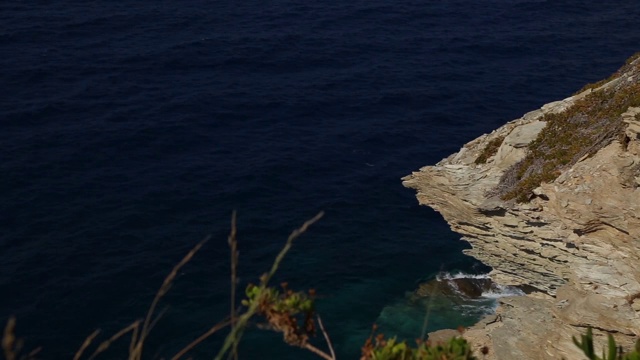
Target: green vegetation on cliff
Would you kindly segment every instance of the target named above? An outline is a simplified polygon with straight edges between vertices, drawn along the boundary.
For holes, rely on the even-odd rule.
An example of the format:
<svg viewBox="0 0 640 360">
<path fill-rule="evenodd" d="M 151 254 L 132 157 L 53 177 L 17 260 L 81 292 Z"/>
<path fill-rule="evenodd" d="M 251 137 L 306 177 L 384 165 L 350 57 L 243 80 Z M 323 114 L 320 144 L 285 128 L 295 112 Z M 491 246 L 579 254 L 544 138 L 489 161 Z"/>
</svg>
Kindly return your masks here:
<svg viewBox="0 0 640 360">
<path fill-rule="evenodd" d="M 640 80 L 638 76 L 628 77 L 629 73 L 640 74 L 640 54 L 636 54 L 610 79 L 604 83 L 619 79 L 616 84 L 594 91 L 579 99 L 569 108 L 563 112 L 545 115 L 543 119 L 547 124 L 537 137 L 529 146 L 529 151 L 525 158 L 508 169 L 503 176 L 498 187 L 498 194 L 504 200 L 515 199 L 519 202 L 526 202 L 531 198 L 533 190 L 543 182 L 552 182 L 565 170 L 585 157 L 591 156 L 614 140 L 618 140 L 622 145 L 626 142 L 621 114 L 631 107 L 640 106 Z M 588 90 L 600 85 L 592 85 Z"/>
<path fill-rule="evenodd" d="M 481 154 L 475 159 L 475 164 L 484 164 L 491 157 L 495 155 L 502 144 L 504 140 L 505 136 L 500 136 L 490 141 L 486 146 Z"/>
<path fill-rule="evenodd" d="M 588 328 L 586 334 L 582 335 L 580 340 L 577 340 L 574 336 L 573 341 L 583 352 L 589 360 L 640 360 L 640 340 L 637 341 L 634 349 L 630 352 L 626 353 L 619 347 L 617 345 L 611 334 L 608 334 L 608 338 L 607 353 L 603 348 L 602 357 L 598 357 L 594 349 L 592 328 Z"/>
<path fill-rule="evenodd" d="M 625 61 L 625 65 L 618 70 L 607 78 L 601 80 L 594 83 L 590 83 L 585 85 L 579 90 L 573 95 L 579 94 L 587 90 L 592 89 L 596 89 L 601 86 L 618 77 L 623 74 L 636 59 L 640 58 L 640 52 L 637 52 Z"/>
</svg>

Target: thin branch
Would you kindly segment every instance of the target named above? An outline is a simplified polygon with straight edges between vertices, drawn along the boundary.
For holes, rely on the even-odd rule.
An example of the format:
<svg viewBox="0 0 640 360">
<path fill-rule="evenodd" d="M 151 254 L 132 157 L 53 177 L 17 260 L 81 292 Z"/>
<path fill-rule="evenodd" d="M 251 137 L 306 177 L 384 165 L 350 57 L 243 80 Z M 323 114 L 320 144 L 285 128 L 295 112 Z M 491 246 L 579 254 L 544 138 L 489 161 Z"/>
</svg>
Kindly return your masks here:
<svg viewBox="0 0 640 360">
<path fill-rule="evenodd" d="M 273 276 L 277 270 L 281 262 L 291 247 L 293 241 L 308 229 L 308 227 L 318 221 L 324 214 L 324 212 L 320 212 L 314 217 L 303 224 L 300 228 L 293 231 L 288 238 L 285 245 L 277 256 L 271 268 L 269 273 L 265 274 L 261 277 L 260 291 L 265 291 L 269 281 Z M 240 316 L 236 323 L 236 325 L 227 336 L 223 345 L 216 356 L 214 360 L 222 360 L 222 357 L 228 352 L 230 347 L 236 342 L 239 342 L 246 326 L 249 320 L 258 310 L 258 301 L 256 301 L 251 303 L 251 304 L 245 313 Z"/>
<path fill-rule="evenodd" d="M 321 319 L 319 315 L 317 315 L 317 318 L 319 326 L 322 332 L 331 354 L 331 359 L 334 360 L 336 359 L 335 352 L 333 348 L 332 343 L 327 332 L 326 331 L 324 327 Z"/>
<path fill-rule="evenodd" d="M 425 340 L 427 328 L 431 310 L 433 306 L 433 303 L 437 294 L 438 289 L 441 283 L 437 280 L 437 276 L 436 278 L 436 284 L 435 289 L 433 289 L 429 297 L 429 301 L 427 307 L 420 339 Z M 443 271 L 441 267 L 441 272 Z"/>
<path fill-rule="evenodd" d="M 134 331 L 135 328 L 139 327 L 140 322 L 139 320 L 122 329 L 117 333 L 115 334 L 109 339 L 101 343 L 91 356 L 88 358 L 91 360 L 101 353 L 107 350 L 112 343 L 121 337 L 124 336 L 127 332 Z"/>
<path fill-rule="evenodd" d="M 76 360 L 80 359 L 82 355 L 86 349 L 100 332 L 99 328 L 87 337 L 79 349 L 76 353 L 73 359 Z"/>
<path fill-rule="evenodd" d="M 237 278 L 237 270 L 238 258 L 236 230 L 236 219 L 237 213 L 233 210 L 231 221 L 231 230 L 228 238 L 231 254 L 230 253 L 231 261 L 231 293 L 230 295 L 231 299 L 230 307 L 231 327 L 232 331 L 235 326 L 236 316 L 235 309 Z M 232 355 L 235 360 L 238 360 L 238 342 L 234 342 L 232 350 Z"/>
<path fill-rule="evenodd" d="M 309 220 L 306 221 L 300 228 L 293 231 L 288 237 L 287 242 L 283 248 L 277 256 L 272 266 L 270 271 L 263 280 L 265 286 L 270 280 L 276 272 L 281 262 L 284 258 L 290 249 L 292 245 L 293 241 L 306 231 L 309 227 L 319 220 L 324 214 L 324 212 L 321 212 Z"/>
<path fill-rule="evenodd" d="M 42 349 L 41 347 L 37 347 L 26 355 L 19 356 L 23 348 L 24 343 L 22 339 L 16 339 L 15 334 L 16 319 L 14 316 L 10 316 L 5 327 L 2 338 L 0 342 L 0 346 L 2 349 L 6 360 L 33 360 L 35 357 Z"/>
<path fill-rule="evenodd" d="M 223 328 L 232 322 L 228 320 L 225 320 L 215 325 L 206 332 L 192 342 L 171 358 L 171 360 L 176 360 L 184 355 L 194 347 L 203 341 L 217 331 Z"/>
<path fill-rule="evenodd" d="M 5 358 L 8 360 L 16 360 L 16 354 L 14 350 L 15 341 L 15 337 L 14 333 L 16 321 L 15 317 L 11 316 L 8 320 L 5 328 L 2 340 L 2 348 L 4 352 Z"/>
<path fill-rule="evenodd" d="M 138 320 L 134 323 L 138 324 L 134 328 L 132 332 L 131 340 L 129 348 L 129 357 L 132 358 L 133 356 L 134 351 L 139 335 L 140 328 L 139 324 L 141 323 L 141 320 Z"/>
<path fill-rule="evenodd" d="M 39 347 L 33 350 L 28 354 L 26 359 L 35 359 L 35 356 L 42 351 L 42 347 Z"/>
<path fill-rule="evenodd" d="M 163 308 L 160 312 L 154 319 L 149 326 L 147 333 L 148 331 L 148 333 L 151 332 L 151 331 L 159 321 L 164 314 L 168 311 L 168 307 Z"/>
<path fill-rule="evenodd" d="M 165 279 L 162 285 L 154 298 L 145 318 L 140 335 L 136 342 L 132 354 L 130 354 L 131 359 L 136 359 L 140 360 L 142 357 L 142 351 L 144 342 L 149 333 L 151 320 L 156 307 L 159 301 L 169 290 L 174 279 L 176 278 L 179 271 L 185 264 L 189 262 L 192 258 L 209 239 L 211 237 L 207 237 L 193 248 L 173 269 Z"/>
<path fill-rule="evenodd" d="M 335 360 L 335 357 L 332 357 L 321 350 L 312 345 L 308 343 L 305 343 L 303 347 L 304 348 L 327 360 Z"/>
</svg>

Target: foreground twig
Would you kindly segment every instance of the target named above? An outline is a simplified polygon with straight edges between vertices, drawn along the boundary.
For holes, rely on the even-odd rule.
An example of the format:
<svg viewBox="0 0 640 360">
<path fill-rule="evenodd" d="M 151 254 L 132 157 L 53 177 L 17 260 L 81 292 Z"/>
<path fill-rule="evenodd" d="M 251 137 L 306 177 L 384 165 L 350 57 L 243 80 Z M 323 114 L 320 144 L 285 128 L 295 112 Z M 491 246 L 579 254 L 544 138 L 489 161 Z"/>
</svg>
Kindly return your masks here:
<svg viewBox="0 0 640 360">
<path fill-rule="evenodd" d="M 326 331 L 324 327 L 321 319 L 319 315 L 317 315 L 317 321 L 329 348 L 331 355 L 331 359 L 334 360 L 336 359 L 335 352 L 333 348 L 332 343 L 327 332 Z"/>
<path fill-rule="evenodd" d="M 99 328 L 92 333 L 92 334 L 87 337 L 83 343 L 74 356 L 73 360 L 79 360 L 86 349 L 100 332 Z"/>
<path fill-rule="evenodd" d="M 133 343 L 135 344 L 132 348 L 130 355 L 130 360 L 140 360 L 142 357 L 143 345 L 150 331 L 150 327 L 155 323 L 157 319 L 152 322 L 151 320 L 160 299 L 167 293 L 171 286 L 174 279 L 176 278 L 179 271 L 185 264 L 189 262 L 192 258 L 209 239 L 209 237 L 207 237 L 193 248 L 173 269 L 165 279 L 162 285 L 155 296 L 149 309 L 138 338 L 137 332 L 134 333 Z"/>
<path fill-rule="evenodd" d="M 40 352 L 42 348 L 38 347 L 25 356 L 18 357 L 23 347 L 23 340 L 15 338 L 15 329 L 16 321 L 15 317 L 11 316 L 8 320 L 3 333 L 2 339 L 0 343 L 2 349 L 6 360 L 18 360 L 16 359 L 25 360 L 34 359 L 36 354 Z"/>
<path fill-rule="evenodd" d="M 327 360 L 335 360 L 335 357 L 333 357 L 327 354 L 321 350 L 312 345 L 308 343 L 307 342 L 304 346 L 304 348 Z"/>
<path fill-rule="evenodd" d="M 431 294 L 429 297 L 429 299 L 423 324 L 423 326 L 421 334 L 420 339 L 424 341 L 426 339 L 428 324 L 429 319 L 431 310 L 432 309 L 435 298 L 439 289 L 440 284 L 436 277 L 436 284 L 435 289 L 433 289 Z M 442 273 L 442 268 L 441 271 Z"/>
<path fill-rule="evenodd" d="M 4 355 L 7 360 L 16 360 L 15 337 L 14 332 L 16 321 L 15 317 L 11 316 L 8 320 L 4 330 L 2 341 L 2 347 Z"/>
<path fill-rule="evenodd" d="M 222 360 L 223 356 L 227 353 L 232 346 L 240 341 L 241 338 L 249 320 L 258 311 L 259 302 L 256 301 L 251 304 L 245 313 L 238 318 L 233 328 L 227 336 L 222 347 L 215 358 L 217 360 Z M 265 290 L 270 280 L 276 272 L 282 261 L 290 249 L 294 240 L 306 231 L 309 227 L 320 219 L 324 213 L 320 212 L 319 214 L 304 223 L 300 228 L 293 231 L 288 238 L 286 243 L 277 256 L 269 272 L 265 274 L 261 277 L 260 292 Z"/>
<path fill-rule="evenodd" d="M 231 323 L 228 319 L 215 325 L 206 332 L 192 342 L 171 358 L 171 360 L 177 360 L 200 343 L 217 331 L 223 328 Z"/>
<path fill-rule="evenodd" d="M 273 296 L 273 289 L 267 286 L 279 268 L 284 258 L 291 248 L 294 240 L 302 234 L 313 224 L 323 216 L 322 211 L 290 234 L 285 244 L 276 257 L 268 272 L 260 276 L 260 285 L 254 288 L 260 293 L 250 305 L 243 300 L 243 304 L 248 305 L 248 309 L 243 313 L 238 314 L 236 309 L 238 256 L 236 232 L 236 214 L 234 210 L 232 217 L 231 230 L 228 239 L 231 252 L 231 298 L 230 317 L 216 324 L 173 356 L 170 360 L 178 360 L 207 338 L 224 327 L 231 325 L 231 330 L 218 354 L 216 360 L 226 355 L 231 359 L 237 360 L 238 356 L 237 350 L 239 342 L 251 317 L 264 310 L 259 307 L 265 305 L 264 301 L 269 301 L 265 294 L 269 293 Z M 142 360 L 143 347 L 151 331 L 162 317 L 166 309 L 158 312 L 156 310 L 160 301 L 170 289 L 181 268 L 190 261 L 193 257 L 209 239 L 208 237 L 188 252 L 166 277 L 156 294 L 150 306 L 144 319 L 137 320 L 98 345 L 88 359 L 92 360 L 107 350 L 113 343 L 127 334 L 131 333 L 128 360 Z M 318 315 L 317 319 L 331 354 L 330 355 L 307 342 L 308 335 L 314 333 L 312 300 L 303 296 L 301 301 L 294 292 L 288 291 L 285 300 L 294 299 L 296 312 L 302 311 L 307 314 L 304 333 L 289 333 L 294 327 L 281 325 L 278 329 L 285 329 L 285 335 L 286 342 L 305 348 L 326 360 L 335 360 L 335 354 L 332 343 Z M 32 359 L 38 349 L 26 356 L 19 357 L 23 342 L 16 340 L 14 333 L 15 318 L 11 317 L 8 321 L 3 334 L 1 345 L 5 359 L 10 360 L 25 360 Z M 73 360 L 80 360 L 95 340 L 101 331 L 96 329 L 83 342 L 74 355 Z M 283 319 L 291 321 L 295 315 L 287 314 Z M 313 290 L 309 290 L 309 295 L 313 297 Z"/>
<path fill-rule="evenodd" d="M 231 321 L 230 321 L 232 332 L 235 327 L 236 316 L 235 309 L 236 296 L 237 278 L 237 271 L 238 257 L 236 232 L 236 212 L 233 210 L 231 222 L 231 228 L 228 241 L 230 247 L 231 269 L 231 294 L 230 313 Z M 238 342 L 234 342 L 231 354 L 235 360 L 238 360 Z"/>
<path fill-rule="evenodd" d="M 88 358 L 91 360 L 101 353 L 107 350 L 111 344 L 129 332 L 132 332 L 132 334 L 136 334 L 136 329 L 139 328 L 140 320 L 134 322 L 128 326 L 122 329 L 117 333 L 107 340 L 101 343 L 91 356 Z M 91 337 L 91 339 L 87 338 L 87 340 L 93 340 Z M 131 353 L 129 358 L 131 359 Z"/>
</svg>

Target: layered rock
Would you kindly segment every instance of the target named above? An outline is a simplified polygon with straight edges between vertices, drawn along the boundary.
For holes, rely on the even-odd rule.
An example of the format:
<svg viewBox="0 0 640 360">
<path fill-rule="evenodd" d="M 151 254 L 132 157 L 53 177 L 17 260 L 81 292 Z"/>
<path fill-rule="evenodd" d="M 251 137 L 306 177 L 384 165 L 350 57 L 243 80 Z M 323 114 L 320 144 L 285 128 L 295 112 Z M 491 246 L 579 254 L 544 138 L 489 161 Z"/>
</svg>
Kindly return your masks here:
<svg viewBox="0 0 640 360">
<path fill-rule="evenodd" d="M 588 90 L 581 94 L 549 104 L 468 143 L 458 152 L 432 166 L 425 167 L 402 179 L 404 186 L 415 189 L 420 203 L 437 210 L 457 233 L 473 247 L 465 252 L 492 267 L 491 277 L 495 282 L 505 285 L 528 285 L 540 290 L 537 296 L 504 299 L 496 317 L 481 322 L 465 334 L 478 345 L 488 345 L 498 359 L 515 358 L 576 358 L 580 355 L 570 337 L 583 333 L 587 326 L 614 334 L 619 342 L 628 346 L 640 335 L 640 188 L 640 108 L 630 108 L 621 115 L 626 125 L 626 139 L 622 142 L 614 141 L 590 157 L 586 156 L 563 172 L 553 182 L 540 184 L 529 203 L 518 203 L 490 195 L 507 169 L 525 157 L 528 145 L 545 126 L 544 115 L 564 111 L 593 90 Z M 490 141 L 505 138 L 498 151 L 483 164 L 474 163 Z M 638 73 L 623 73 L 600 88 L 612 87 L 623 81 L 638 81 Z M 601 341 L 605 336 L 598 336 L 595 341 Z"/>
</svg>

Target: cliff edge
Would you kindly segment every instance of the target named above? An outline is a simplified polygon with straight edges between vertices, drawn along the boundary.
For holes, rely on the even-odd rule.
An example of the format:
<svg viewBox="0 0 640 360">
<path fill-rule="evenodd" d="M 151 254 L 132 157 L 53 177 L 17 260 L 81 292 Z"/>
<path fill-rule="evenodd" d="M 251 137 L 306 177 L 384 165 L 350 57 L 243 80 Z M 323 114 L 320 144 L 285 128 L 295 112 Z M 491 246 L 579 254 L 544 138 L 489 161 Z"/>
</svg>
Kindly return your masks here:
<svg viewBox="0 0 640 360">
<path fill-rule="evenodd" d="M 571 340 L 571 336 L 582 334 L 588 326 L 594 327 L 595 342 L 605 343 L 605 333 L 611 333 L 622 346 L 631 346 L 640 334 L 640 57 L 635 56 L 610 78 L 566 99 L 550 103 L 466 144 L 456 153 L 432 166 L 427 166 L 403 178 L 403 185 L 416 190 L 419 203 L 433 208 L 473 247 L 465 252 L 492 267 L 491 277 L 495 282 L 505 285 L 525 285 L 532 290 L 529 295 L 502 299 L 496 314 L 485 319 L 466 331 L 465 336 L 478 347 L 489 346 L 491 359 L 539 359 L 558 358 L 579 359 L 584 357 Z"/>
</svg>

